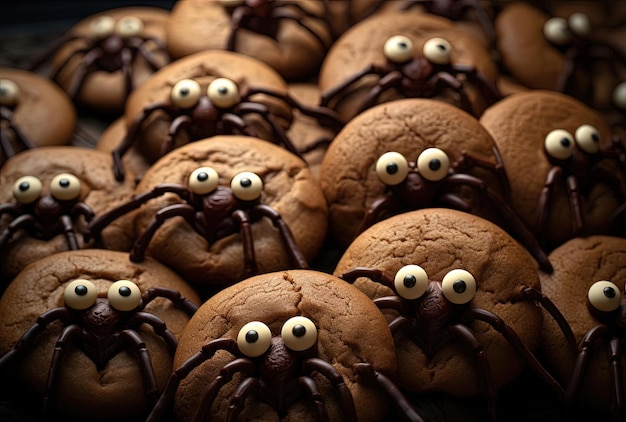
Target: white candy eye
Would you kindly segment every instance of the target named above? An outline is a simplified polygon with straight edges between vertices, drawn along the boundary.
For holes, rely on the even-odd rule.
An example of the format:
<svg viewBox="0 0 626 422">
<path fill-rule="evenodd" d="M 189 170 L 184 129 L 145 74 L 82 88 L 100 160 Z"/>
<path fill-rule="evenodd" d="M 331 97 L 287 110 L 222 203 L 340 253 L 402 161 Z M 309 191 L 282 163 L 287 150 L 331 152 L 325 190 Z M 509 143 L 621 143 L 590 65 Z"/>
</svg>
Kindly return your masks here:
<svg viewBox="0 0 626 422">
<path fill-rule="evenodd" d="M 317 342 L 317 328 L 311 320 L 305 317 L 299 316 L 291 318 L 285 322 L 281 330 L 281 336 L 286 347 L 295 351 L 303 351 L 312 347 Z"/>
<path fill-rule="evenodd" d="M 207 92 L 208 97 L 215 106 L 219 108 L 229 108 L 239 103 L 240 101 L 239 91 L 237 85 L 232 80 L 224 78 L 218 78 L 210 83 Z"/>
<path fill-rule="evenodd" d="M 591 22 L 589 18 L 586 14 L 578 12 L 570 15 L 567 22 L 570 30 L 575 34 L 581 37 L 586 37 L 591 34 Z"/>
<path fill-rule="evenodd" d="M 620 306 L 621 300 L 621 293 L 617 286 L 611 282 L 602 280 L 604 281 L 596 281 L 588 290 L 588 301 L 593 307 L 601 311 L 608 312 L 614 311 Z"/>
<path fill-rule="evenodd" d="M 249 357 L 256 357 L 261 355 L 269 349 L 272 335 L 268 325 L 258 321 L 253 321 L 244 325 L 239 332 L 237 338 L 237 342 L 240 352 Z"/>
<path fill-rule="evenodd" d="M 19 88 L 17 84 L 11 80 L 7 79 L 0 79 L 0 105 L 9 107 L 13 106 L 17 103 L 19 95 Z"/>
<path fill-rule="evenodd" d="M 397 293 L 402 297 L 408 300 L 413 300 L 422 296 L 425 292 L 428 286 L 428 278 L 427 274 L 423 268 L 417 265 L 406 265 L 397 272 L 394 279 L 394 286 Z"/>
<path fill-rule="evenodd" d="M 440 149 L 436 148 L 426 148 L 419 156 L 417 160 L 417 167 L 421 175 L 426 179 L 432 181 L 439 181 L 447 176 L 450 166 L 450 161 L 446 153 Z"/>
<path fill-rule="evenodd" d="M 189 79 L 184 79 L 177 82 L 172 89 L 171 94 L 171 99 L 175 106 L 182 108 L 191 108 L 197 104 L 201 95 L 201 88 L 197 81 Z"/>
<path fill-rule="evenodd" d="M 544 25 L 543 29 L 544 37 L 550 42 L 557 45 L 562 46 L 568 44 L 571 40 L 572 36 L 570 30 L 568 26 L 568 22 L 564 19 L 559 17 L 555 17 L 548 20 Z"/>
<path fill-rule="evenodd" d="M 14 184 L 13 189 L 13 196 L 19 203 L 26 204 L 30 203 L 38 199 L 41 193 L 42 189 L 42 185 L 41 181 L 37 178 L 32 176 L 23 176 L 17 180 Z"/>
<path fill-rule="evenodd" d="M 259 198 L 263 189 L 263 183 L 260 177 L 254 173 L 250 172 L 242 172 L 234 176 L 231 182 L 231 188 L 235 197 L 241 200 L 248 201 L 255 200 Z"/>
<path fill-rule="evenodd" d="M 445 297 L 451 302 L 455 304 L 465 304 L 472 300 L 476 292 L 477 286 L 474 277 L 467 271 L 460 269 L 456 269 L 447 273 L 442 280 L 442 291 Z"/>
<path fill-rule="evenodd" d="M 402 183 L 407 177 L 409 170 L 408 161 L 403 155 L 397 152 L 387 152 L 379 157 L 376 164 L 376 172 L 379 178 L 385 185 L 392 186 Z"/>
<path fill-rule="evenodd" d="M 189 177 L 188 184 L 190 191 L 194 193 L 194 194 L 203 195 L 207 194 L 215 190 L 218 186 L 219 178 L 217 171 L 210 167 L 202 167 L 193 171 Z"/>
<path fill-rule="evenodd" d="M 67 286 L 64 293 L 64 300 L 66 305 L 72 309 L 79 310 L 87 309 L 94 304 L 97 298 L 97 288 L 91 281 L 83 279 L 76 279 Z"/>
<path fill-rule="evenodd" d="M 626 111 L 626 82 L 621 82 L 623 83 L 618 84 L 613 91 L 612 96 L 612 100 L 614 105 L 622 111 Z"/>
<path fill-rule="evenodd" d="M 449 64 L 451 59 L 452 47 L 450 43 L 446 40 L 442 38 L 433 38 L 426 41 L 423 47 L 423 54 L 426 59 L 433 63 L 442 65 Z"/>
<path fill-rule="evenodd" d="M 578 146 L 584 151 L 590 154 L 594 154 L 598 152 L 600 148 L 600 136 L 598 130 L 594 127 L 590 125 L 583 125 L 578 127 L 575 133 L 575 139 Z"/>
<path fill-rule="evenodd" d="M 403 63 L 409 61 L 415 56 L 414 45 L 410 38 L 402 35 L 398 35 L 390 38 L 384 43 L 383 52 L 385 57 L 392 62 L 397 63 Z"/>
<path fill-rule="evenodd" d="M 62 173 L 53 178 L 50 183 L 50 191 L 53 197 L 59 200 L 72 200 L 77 198 L 80 194 L 81 183 L 77 177 L 68 173 Z"/>
<path fill-rule="evenodd" d="M 107 293 L 107 297 L 111 306 L 120 311 L 129 311 L 134 309 L 140 304 L 141 298 L 141 292 L 138 286 L 130 280 L 118 280 L 110 286 Z"/>
<path fill-rule="evenodd" d="M 144 24 L 139 18 L 132 16 L 127 16 L 120 19 L 117 23 L 115 31 L 117 35 L 123 38 L 129 38 L 137 36 L 141 34 L 144 28 Z"/>
<path fill-rule="evenodd" d="M 92 20 L 90 24 L 90 29 L 93 35 L 97 38 L 102 39 L 110 36 L 114 33 L 115 29 L 115 19 L 110 16 L 101 16 Z"/>
<path fill-rule="evenodd" d="M 552 131 L 546 136 L 544 144 L 545 150 L 550 156 L 560 160 L 564 160 L 568 158 L 572 155 L 575 146 L 574 139 L 570 133 L 561 129 L 557 129 Z"/>
</svg>

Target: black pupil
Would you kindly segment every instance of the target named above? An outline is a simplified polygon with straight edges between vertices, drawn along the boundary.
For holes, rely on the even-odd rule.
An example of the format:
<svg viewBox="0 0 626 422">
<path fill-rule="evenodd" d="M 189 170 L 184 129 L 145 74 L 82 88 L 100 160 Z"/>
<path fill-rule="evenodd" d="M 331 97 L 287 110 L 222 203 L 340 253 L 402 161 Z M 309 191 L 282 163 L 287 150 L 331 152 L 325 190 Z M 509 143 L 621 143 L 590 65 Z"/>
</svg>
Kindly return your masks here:
<svg viewBox="0 0 626 422">
<path fill-rule="evenodd" d="M 414 287 L 416 284 L 417 280 L 415 276 L 413 275 L 406 275 L 403 280 L 403 283 L 405 287 L 410 288 Z"/>
<path fill-rule="evenodd" d="M 461 280 L 455 280 L 453 284 L 453 290 L 457 293 L 461 293 L 465 292 L 467 287 L 465 281 Z"/>
<path fill-rule="evenodd" d="M 395 174 L 398 172 L 399 168 L 397 164 L 395 163 L 388 163 L 386 167 L 386 172 L 389 174 Z"/>
<path fill-rule="evenodd" d="M 130 288 L 126 286 L 123 286 L 119 288 L 119 294 L 124 297 L 127 297 L 131 295 L 131 290 Z"/>
<path fill-rule="evenodd" d="M 19 190 L 22 192 L 26 191 L 30 188 L 30 184 L 27 182 L 21 182 L 19 186 Z"/>
<path fill-rule="evenodd" d="M 603 294 L 608 298 L 613 298 L 617 295 L 616 294 L 615 290 L 611 287 L 605 287 L 603 290 Z"/>
<path fill-rule="evenodd" d="M 197 179 L 202 182 L 208 180 L 209 177 L 207 173 L 206 172 L 202 172 L 198 174 Z"/>
<path fill-rule="evenodd" d="M 224 95 L 228 93 L 228 88 L 224 86 L 222 86 L 218 88 L 218 92 L 222 95 Z"/>
<path fill-rule="evenodd" d="M 181 96 L 188 96 L 190 92 L 190 89 L 188 88 L 181 88 L 179 92 Z"/>
<path fill-rule="evenodd" d="M 408 46 L 406 42 L 399 42 L 398 45 L 401 49 L 406 49 Z"/>
<path fill-rule="evenodd" d="M 598 143 L 599 141 L 599 135 L 596 133 L 595 133 L 591 136 L 594 143 Z"/>
<path fill-rule="evenodd" d="M 240 182 L 240 185 L 243 187 L 248 187 L 252 185 L 252 181 L 248 178 L 242 178 Z"/>
<path fill-rule="evenodd" d="M 429 169 L 433 171 L 436 171 L 440 169 L 441 165 L 441 161 L 438 159 L 431 159 L 428 164 Z"/>
<path fill-rule="evenodd" d="M 442 51 L 446 51 L 446 49 L 447 49 L 445 45 L 441 44 L 440 44 L 436 46 L 438 47 L 438 49 Z"/>
<path fill-rule="evenodd" d="M 75 287 L 75 293 L 79 296 L 83 296 L 87 294 L 88 293 L 88 289 L 86 286 L 82 285 L 79 285 Z"/>
<path fill-rule="evenodd" d="M 563 137 L 560 142 L 563 147 L 569 147 L 571 142 L 569 138 Z"/>
<path fill-rule="evenodd" d="M 254 343 L 259 339 L 259 335 L 257 331 L 253 330 L 251 330 L 247 332 L 245 336 L 245 339 L 247 343 Z"/>
<path fill-rule="evenodd" d="M 306 333 L 306 329 L 303 325 L 299 324 L 298 324 L 293 327 L 292 332 L 295 337 L 303 337 Z"/>
<path fill-rule="evenodd" d="M 59 181 L 59 185 L 64 188 L 66 188 L 70 186 L 70 181 L 68 179 L 64 178 Z"/>
</svg>

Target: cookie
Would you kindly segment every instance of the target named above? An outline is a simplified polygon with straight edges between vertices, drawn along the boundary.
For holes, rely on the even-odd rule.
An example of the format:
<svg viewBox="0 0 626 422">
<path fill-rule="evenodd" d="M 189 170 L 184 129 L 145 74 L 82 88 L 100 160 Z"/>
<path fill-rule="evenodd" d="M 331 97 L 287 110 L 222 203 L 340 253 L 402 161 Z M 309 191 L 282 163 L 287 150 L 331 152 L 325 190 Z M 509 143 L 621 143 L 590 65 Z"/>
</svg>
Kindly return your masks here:
<svg viewBox="0 0 626 422">
<path fill-rule="evenodd" d="M 29 71 L 7 68 L 0 68 L 0 108 L 2 112 L 2 130 L 3 144 L 5 135 L 13 151 L 6 151 L 4 144 L 0 150 L 0 166 L 8 157 L 30 147 L 61 145 L 69 144 L 76 127 L 77 117 L 75 108 L 71 101 L 65 93 L 49 80 Z"/>
<path fill-rule="evenodd" d="M 150 259 L 140 264 L 130 263 L 126 253 L 101 250 L 67 251 L 43 258 L 25 268 L 7 289 L 0 300 L 0 368 L 3 373 L 0 382 L 20 393 L 33 415 L 41 416 L 42 401 L 50 368 L 57 370 L 49 390 L 48 417 L 81 420 L 137 420 L 150 409 L 146 380 L 151 377 L 144 375 L 139 358 L 141 344 L 132 344 L 135 339 L 121 334 L 124 329 L 132 330 L 145 345 L 152 371 L 160 392 L 171 372 L 174 350 L 170 350 L 170 341 L 147 326 L 159 320 L 165 322 L 165 327 L 175 339 L 179 336 L 190 317 L 188 313 L 201 304 L 197 294 L 180 277 L 164 266 Z M 167 288 L 179 293 L 191 303 L 184 306 L 174 302 L 160 293 L 151 301 L 138 302 L 149 288 Z M 8 353 L 12 346 L 32 327 L 39 322 L 41 327 L 15 356 Z M 81 302 L 79 291 L 67 287 L 76 279 L 88 280 L 79 284 L 88 287 L 88 293 Z M 146 318 L 144 326 L 128 317 L 138 317 L 137 306 L 155 320 Z M 122 283 L 115 286 L 130 288 L 130 297 L 111 288 L 118 280 L 129 280 L 132 284 Z M 84 330 L 79 336 L 69 328 L 72 324 Z M 53 355 L 57 350 L 65 353 L 57 355 L 58 363 L 52 363 Z M 97 302 L 89 307 L 87 298 Z M 66 314 L 66 305 L 73 308 Z M 98 310 L 102 317 L 97 321 Z M 64 309 L 50 313 L 55 308 Z M 98 330 L 104 334 L 99 338 Z"/>
<path fill-rule="evenodd" d="M 400 214 L 376 224 L 361 234 L 348 248 L 338 263 L 334 274 L 340 276 L 358 267 L 365 267 L 381 271 L 393 280 L 397 272 L 408 264 L 421 267 L 429 289 L 420 296 L 418 290 L 422 284 L 416 283 L 414 297 L 410 286 L 404 293 L 411 299 L 402 299 L 397 309 L 409 320 L 403 327 L 398 326 L 394 336 L 398 358 L 398 382 L 402 387 L 415 392 L 435 391 L 465 397 L 485 394 L 483 382 L 487 377 L 476 363 L 478 345 L 471 348 L 458 337 L 453 338 L 451 326 L 463 320 L 474 335 L 485 355 L 492 372 L 494 387 L 499 388 L 516 378 L 524 365 L 520 355 L 492 325 L 477 322 L 471 316 L 466 320 L 460 316 L 467 307 L 481 308 L 496 315 L 514 331 L 530 350 L 537 350 L 542 326 L 541 309 L 531 300 L 524 300 L 521 292 L 524 287 L 540 288 L 539 279 L 531 257 L 525 250 L 499 227 L 474 215 L 453 210 L 432 208 Z M 353 284 L 372 298 L 393 297 L 382 304 L 383 311 L 389 313 L 389 305 L 398 295 L 388 287 L 364 278 L 357 278 Z M 462 280 L 461 288 L 453 289 L 449 281 Z M 441 292 L 441 283 L 448 286 Z M 406 309 L 409 313 L 403 314 L 401 309 Z"/>
<path fill-rule="evenodd" d="M 99 137 L 94 149 L 108 153 L 112 153 L 119 145 L 125 136 L 127 132 L 126 122 L 124 118 L 120 117 L 107 126 Z M 141 178 L 150 166 L 150 162 L 139 152 L 137 148 L 133 146 L 125 153 L 122 159 L 124 164 L 137 178 Z"/>
</svg>

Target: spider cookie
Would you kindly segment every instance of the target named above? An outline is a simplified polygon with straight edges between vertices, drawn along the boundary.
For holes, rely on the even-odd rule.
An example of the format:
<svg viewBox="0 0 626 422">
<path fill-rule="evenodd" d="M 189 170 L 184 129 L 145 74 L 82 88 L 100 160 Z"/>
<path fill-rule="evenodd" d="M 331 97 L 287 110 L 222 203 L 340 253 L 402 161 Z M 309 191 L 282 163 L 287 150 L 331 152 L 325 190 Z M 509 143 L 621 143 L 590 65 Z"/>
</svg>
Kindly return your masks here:
<svg viewBox="0 0 626 422">
<path fill-rule="evenodd" d="M 7 68 L 0 68 L 0 166 L 8 158 L 23 150 L 41 146 L 64 145 L 69 143 L 75 130 L 77 118 L 74 106 L 66 94 L 54 84 L 38 75 L 29 71 Z"/>
<path fill-rule="evenodd" d="M 254 274 L 288 268 L 302 268 L 315 257 L 325 239 L 327 224 L 327 206 L 321 189 L 304 161 L 282 148 L 257 138 L 242 136 L 216 136 L 180 147 L 160 159 L 147 171 L 136 189 L 132 200 L 93 220 L 89 227 L 97 233 L 113 221 L 138 208 L 134 222 L 137 238 L 131 250 L 131 260 L 141 261 L 145 255 L 150 255 L 173 268 L 190 281 L 205 286 L 226 286 Z"/>
<path fill-rule="evenodd" d="M 423 13 L 388 12 L 373 16 L 354 26 L 340 37 L 328 52 L 319 74 L 319 86 L 322 93 L 322 103 L 337 111 L 345 121 L 373 105 L 399 98 L 436 98 L 453 104 L 475 115 L 479 115 L 485 107 L 500 98 L 496 85 L 498 71 L 485 47 L 447 19 Z"/>
<path fill-rule="evenodd" d="M 614 149 L 610 131 L 601 115 L 576 99 L 556 92 L 541 90 L 534 90 L 510 95 L 485 111 L 479 121 L 492 136 L 502 155 L 502 160 L 508 174 L 511 188 L 511 204 L 521 218 L 545 246 L 549 250 L 571 238 L 579 235 L 606 234 L 624 225 L 623 216 L 615 215 L 626 200 L 626 189 L 618 151 Z"/>
<path fill-rule="evenodd" d="M 389 317 L 398 356 L 398 382 L 402 387 L 415 392 L 439 392 L 461 397 L 481 395 L 487 398 L 490 416 L 494 419 L 497 390 L 518 376 L 525 364 L 537 369 L 542 378 L 554 386 L 552 377 L 538 365 L 531 351 L 538 348 L 542 324 L 542 314 L 534 299 L 539 296 L 539 279 L 532 258 L 517 242 L 497 226 L 477 216 L 449 209 L 423 209 L 394 216 L 369 228 L 352 243 L 340 260 L 334 272 L 366 293 Z M 398 311 L 391 316 L 390 309 Z"/>
<path fill-rule="evenodd" d="M 194 290 L 172 271 L 151 259 L 139 264 L 130 263 L 126 253 L 101 250 L 64 251 L 44 258 L 26 267 L 13 281 L 0 300 L 0 382 L 16 393 L 16 399 L 30 410 L 38 420 L 141 420 L 150 410 L 171 373 L 173 358 L 180 333 L 201 302 Z"/>
<path fill-rule="evenodd" d="M 322 1 L 297 0 L 288 2 L 245 0 L 193 0 L 175 3 L 167 24 L 168 49 L 173 57 L 178 58 L 206 50 L 229 50 L 253 57 L 265 63 L 277 71 L 286 79 L 291 81 L 304 80 L 314 75 L 320 64 L 331 41 L 330 28 L 324 17 Z"/>
<path fill-rule="evenodd" d="M 589 408 L 594 409 L 599 418 L 611 419 L 611 411 L 619 420 L 619 411 L 623 414 L 623 397 L 619 397 L 617 386 L 623 385 L 626 372 L 623 361 L 623 354 L 616 345 L 624 339 L 623 325 L 624 299 L 626 279 L 626 239 L 606 236 L 592 236 L 572 239 L 555 249 L 550 255 L 555 271 L 551 275 L 541 274 L 542 289 L 562 312 L 573 330 L 578 346 L 574 353 L 564 345 L 558 327 L 551 321 L 546 324 L 542 333 L 542 348 L 546 361 L 564 383 L 568 384 L 566 399 L 570 410 Z M 622 406 L 618 411 L 618 400 Z"/>
<path fill-rule="evenodd" d="M 260 275 L 245 280 L 221 291 L 206 301 L 192 318 L 181 337 L 174 363 L 174 375 L 155 409 L 175 403 L 176 420 L 192 420 L 193 415 L 210 415 L 217 420 L 237 420 L 362 421 L 381 421 L 387 412 L 390 397 L 368 373 L 393 382 L 396 361 L 392 338 L 384 317 L 367 297 L 356 288 L 329 274 L 310 270 L 290 270 Z M 155 417 L 147 420 L 162 420 Z"/>
<path fill-rule="evenodd" d="M 57 252 L 86 247 L 83 237 L 87 229 L 87 223 L 97 215 L 129 199 L 134 191 L 133 177 L 123 183 L 118 183 L 113 176 L 111 155 L 85 148 L 57 146 L 38 148 L 22 152 L 8 160 L 0 170 L 0 273 L 9 280 L 27 264 Z M 108 244 L 112 249 L 129 250 L 133 237 L 132 228 L 119 219 L 100 235 L 108 240 Z"/>
<path fill-rule="evenodd" d="M 50 78 L 54 80 L 75 100 L 96 110 L 118 114 L 123 112 L 125 102 L 131 91 L 141 85 L 158 69 L 170 61 L 165 45 L 165 24 L 170 13 L 166 10 L 149 7 L 128 7 L 113 9 L 90 16 L 74 25 L 57 43 L 54 53 Z"/>
</svg>

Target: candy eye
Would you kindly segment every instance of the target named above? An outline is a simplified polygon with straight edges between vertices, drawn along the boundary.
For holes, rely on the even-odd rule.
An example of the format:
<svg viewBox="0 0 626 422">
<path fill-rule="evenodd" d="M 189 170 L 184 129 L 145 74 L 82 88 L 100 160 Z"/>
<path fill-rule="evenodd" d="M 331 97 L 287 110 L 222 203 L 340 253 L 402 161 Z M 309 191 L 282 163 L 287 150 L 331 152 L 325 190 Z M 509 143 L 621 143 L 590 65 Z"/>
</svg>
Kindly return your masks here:
<svg viewBox="0 0 626 422">
<path fill-rule="evenodd" d="M 36 200 L 40 196 L 42 189 L 42 184 L 40 180 L 35 177 L 31 176 L 23 176 L 17 180 L 14 184 L 13 189 L 13 196 L 19 203 L 26 204 L 30 203 Z"/>
<path fill-rule="evenodd" d="M 272 335 L 268 325 L 258 321 L 253 321 L 244 325 L 239 332 L 237 338 L 237 344 L 241 353 L 249 357 L 256 357 L 261 355 L 269 349 Z"/>
<path fill-rule="evenodd" d="M 260 197 L 263 187 L 263 183 L 260 177 L 254 173 L 250 172 L 242 172 L 233 177 L 231 184 L 231 188 L 235 197 L 241 200 L 248 201 L 256 200 Z"/>
<path fill-rule="evenodd" d="M 317 342 L 317 329 L 314 323 L 308 318 L 300 316 L 296 316 L 291 318 L 285 322 L 281 330 L 281 335 L 286 347 L 295 351 L 303 351 L 312 347 Z"/>
<path fill-rule="evenodd" d="M 201 87 L 196 81 L 189 79 L 185 79 L 177 82 L 172 89 L 171 94 L 171 99 L 175 106 L 182 108 L 191 108 L 197 104 L 201 95 Z"/>
<path fill-rule="evenodd" d="M 586 14 L 578 12 L 570 15 L 567 21 L 569 28 L 572 32 L 580 37 L 585 37 L 591 34 L 591 22 L 589 18 Z"/>
<path fill-rule="evenodd" d="M 594 154 L 598 152 L 600 148 L 600 136 L 598 130 L 594 127 L 590 125 L 583 125 L 576 129 L 575 135 L 575 139 L 578 146 L 584 151 L 590 154 Z"/>
<path fill-rule="evenodd" d="M 604 281 L 596 281 L 588 290 L 588 301 L 593 307 L 601 311 L 608 312 L 614 311 L 620 306 L 621 300 L 621 295 L 617 286 L 611 282 L 602 280 Z"/>
<path fill-rule="evenodd" d="M 413 43 L 410 38 L 402 35 L 398 35 L 390 38 L 386 41 L 383 48 L 383 52 L 386 58 L 392 62 L 397 63 L 403 63 L 413 58 L 415 55 Z"/>
<path fill-rule="evenodd" d="M 203 195 L 207 194 L 215 190 L 218 185 L 219 179 L 217 171 L 210 167 L 202 167 L 193 171 L 189 177 L 188 184 L 190 191 L 194 193 L 194 194 Z"/>
<path fill-rule="evenodd" d="M 422 296 L 425 292 L 428 286 L 428 278 L 427 274 L 423 268 L 417 265 L 406 265 L 397 272 L 394 279 L 394 286 L 397 293 L 402 297 L 408 300 L 416 299 Z"/>
<path fill-rule="evenodd" d="M 417 167 L 421 175 L 426 179 L 432 181 L 438 181 L 444 178 L 448 173 L 450 166 L 450 160 L 445 152 L 437 148 L 426 148 L 419 156 L 417 160 Z"/>
<path fill-rule="evenodd" d="M 72 309 L 79 310 L 87 309 L 94 304 L 97 298 L 97 288 L 91 281 L 83 279 L 76 279 L 67 286 L 64 293 L 64 300 L 66 305 Z"/>
<path fill-rule="evenodd" d="M 14 82 L 10 80 L 6 79 L 0 79 L 0 105 L 9 107 L 13 106 L 17 103 L 19 94 L 19 89 L 18 85 Z"/>
<path fill-rule="evenodd" d="M 232 80 L 224 78 L 218 78 L 210 83 L 207 92 L 208 97 L 217 108 L 229 108 L 240 102 L 239 90 L 236 84 Z"/>
<path fill-rule="evenodd" d="M 408 161 L 403 155 L 397 152 L 388 152 L 382 155 L 381 155 L 376 164 L 376 172 L 380 180 L 385 184 L 389 186 L 397 185 L 403 182 L 407 177 L 409 170 Z"/>
<path fill-rule="evenodd" d="M 77 177 L 68 173 L 63 173 L 54 177 L 50 183 L 50 191 L 53 197 L 59 200 L 72 200 L 77 198 L 80 194 L 81 183 Z"/>
<path fill-rule="evenodd" d="M 614 105 L 621 110 L 626 111 L 626 82 L 621 82 L 623 83 L 618 84 L 613 91 L 612 96 L 612 100 Z"/>
<path fill-rule="evenodd" d="M 561 129 L 557 129 L 552 131 L 546 136 L 544 144 L 545 150 L 550 156 L 560 160 L 565 160 L 571 156 L 575 145 L 572 135 L 566 131 Z"/>
<path fill-rule="evenodd" d="M 107 297 L 112 307 L 120 311 L 129 311 L 134 309 L 140 304 L 141 298 L 141 293 L 139 288 L 136 284 L 129 280 L 118 280 L 110 286 L 107 293 Z"/>
<path fill-rule="evenodd" d="M 143 22 L 139 18 L 132 16 L 127 16 L 120 19 L 117 23 L 115 31 L 117 35 L 123 38 L 129 38 L 137 36 L 143 32 L 144 26 Z"/>
<path fill-rule="evenodd" d="M 464 304 L 469 302 L 474 296 L 477 288 L 475 278 L 468 272 L 461 269 L 456 269 L 447 273 L 442 280 L 442 290 L 445 297 L 451 302 L 455 304 Z"/>
<path fill-rule="evenodd" d="M 562 46 L 568 44 L 571 40 L 571 33 L 568 27 L 568 23 L 564 18 L 555 17 L 550 19 L 544 24 L 543 31 L 544 37 L 550 42 L 556 45 Z"/>
<path fill-rule="evenodd" d="M 442 38 L 433 38 L 426 41 L 423 48 L 423 54 L 426 59 L 433 63 L 442 65 L 450 63 L 452 48 L 451 44 L 446 40 Z"/>
<path fill-rule="evenodd" d="M 101 16 L 93 20 L 90 25 L 90 29 L 93 35 L 97 38 L 102 39 L 110 36 L 114 33 L 115 29 L 115 19 L 109 16 Z"/>
</svg>

